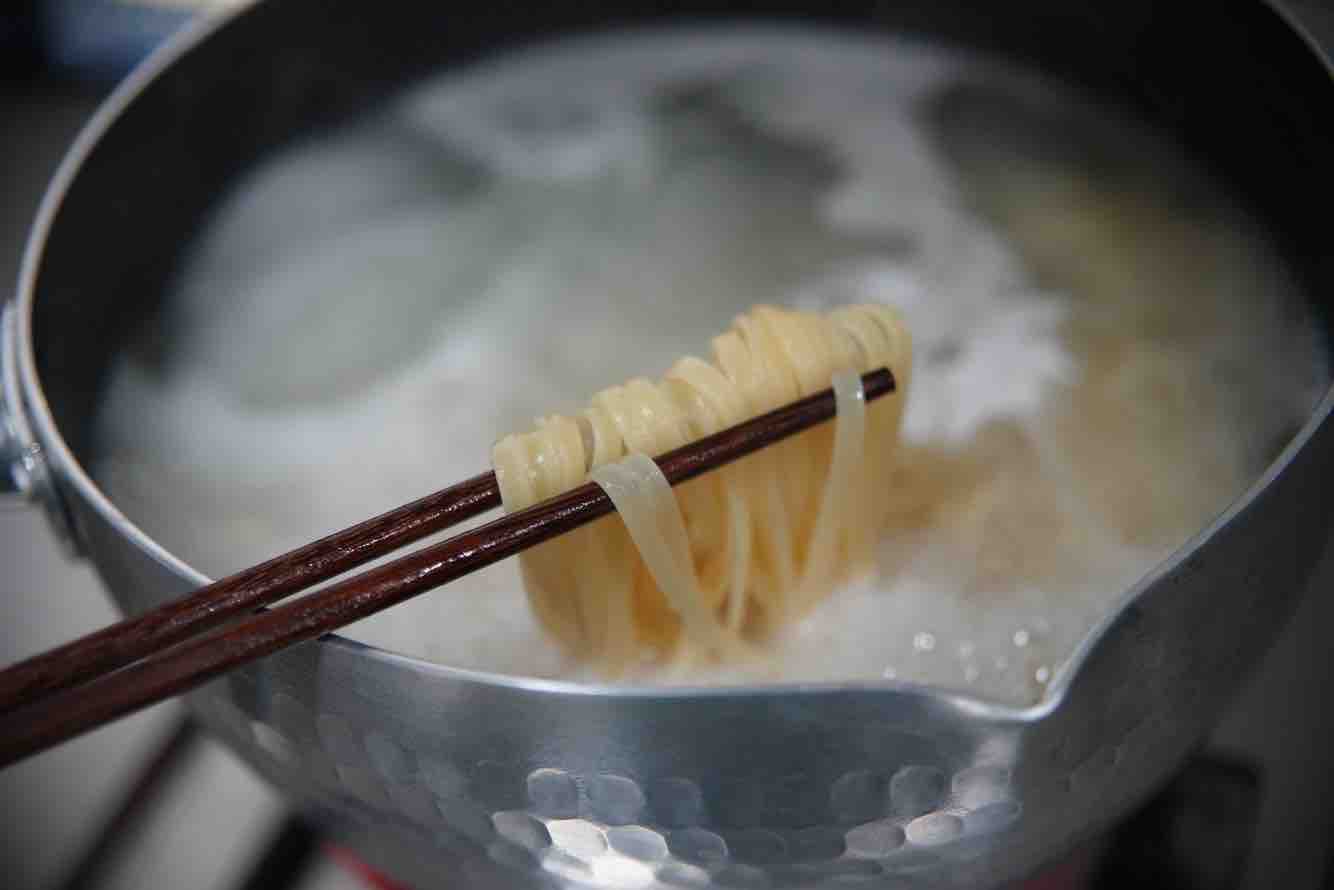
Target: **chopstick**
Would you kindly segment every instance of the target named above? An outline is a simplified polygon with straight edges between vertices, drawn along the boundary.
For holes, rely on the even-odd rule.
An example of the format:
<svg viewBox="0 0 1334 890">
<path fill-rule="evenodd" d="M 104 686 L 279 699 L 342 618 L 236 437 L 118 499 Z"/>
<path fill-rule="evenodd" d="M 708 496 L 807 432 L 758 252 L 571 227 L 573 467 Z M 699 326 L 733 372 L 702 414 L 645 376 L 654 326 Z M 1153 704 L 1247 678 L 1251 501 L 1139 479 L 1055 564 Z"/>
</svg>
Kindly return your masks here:
<svg viewBox="0 0 1334 890">
<path fill-rule="evenodd" d="M 110 673 L 101 673 L 81 685 L 43 696 L 0 718 L 0 768 L 165 698 L 183 693 L 231 669 L 354 622 L 604 516 L 614 509 L 600 486 L 590 481 L 558 496 L 439 542 L 270 610 L 261 610 L 221 627 L 195 610 L 207 605 L 201 600 L 185 613 L 196 621 L 190 632 L 170 630 L 177 644 Z M 835 416 L 834 392 L 828 389 L 665 454 L 655 461 L 673 487 Z M 345 535 L 361 541 L 356 531 L 381 522 L 384 516 L 295 551 L 312 557 L 313 570 L 284 564 L 271 576 L 261 569 L 289 559 L 290 554 L 233 577 L 257 577 L 261 586 L 272 577 L 289 578 L 282 585 L 269 585 L 267 596 L 275 589 L 305 587 L 331 564 L 360 557 L 332 555 L 324 548 Z M 446 493 L 463 491 L 484 499 L 485 475 L 424 499 L 456 519 L 485 510 L 461 495 L 459 513 L 451 512 Z M 896 390 L 891 371 L 878 369 L 862 376 L 864 398 L 868 402 Z M 392 523 L 384 534 L 365 536 L 364 548 L 383 553 L 396 538 Z M 250 589 L 230 587 L 220 596 L 228 603 L 252 596 Z M 113 633 L 98 644 L 122 654 L 137 647 L 115 641 Z M 388 514 L 414 528 L 406 507 Z M 213 629 L 197 634 L 192 631 L 211 623 Z M 208 587 L 180 602 L 199 597 Z"/>
<path fill-rule="evenodd" d="M 127 664 L 345 572 L 500 505 L 499 489 L 494 473 L 485 473 L 454 485 L 205 586 L 185 596 L 0 670 L 0 715 Z"/>
</svg>

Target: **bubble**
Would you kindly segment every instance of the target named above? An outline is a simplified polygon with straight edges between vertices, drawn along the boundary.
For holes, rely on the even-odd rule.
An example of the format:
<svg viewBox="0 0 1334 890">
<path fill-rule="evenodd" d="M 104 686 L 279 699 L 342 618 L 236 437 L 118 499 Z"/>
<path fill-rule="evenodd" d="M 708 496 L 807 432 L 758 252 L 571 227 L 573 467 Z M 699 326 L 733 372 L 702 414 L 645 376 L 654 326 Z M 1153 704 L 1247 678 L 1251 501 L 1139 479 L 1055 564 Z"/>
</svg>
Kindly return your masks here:
<svg viewBox="0 0 1334 890">
<path fill-rule="evenodd" d="M 934 650 L 936 646 L 936 637 L 931 633 L 923 631 L 914 635 L 913 642 L 914 649 L 919 652 L 929 652 Z"/>
</svg>

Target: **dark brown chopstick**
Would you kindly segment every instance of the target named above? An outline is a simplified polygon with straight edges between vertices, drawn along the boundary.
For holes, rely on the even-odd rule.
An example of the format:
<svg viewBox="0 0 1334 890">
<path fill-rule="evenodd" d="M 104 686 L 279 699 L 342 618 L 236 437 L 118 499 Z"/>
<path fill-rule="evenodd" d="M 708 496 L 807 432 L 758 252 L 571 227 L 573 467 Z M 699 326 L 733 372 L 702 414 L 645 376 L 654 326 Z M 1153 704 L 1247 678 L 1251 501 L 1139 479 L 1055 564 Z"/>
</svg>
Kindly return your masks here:
<svg viewBox="0 0 1334 890">
<path fill-rule="evenodd" d="M 501 505 L 495 473 L 487 473 L 462 482 L 210 584 L 176 600 L 0 670 L 0 715 L 125 665 L 361 565 Z"/>
<path fill-rule="evenodd" d="M 259 612 L 149 656 L 133 665 L 54 695 L 0 718 L 0 768 L 167 697 L 179 694 L 240 665 L 347 625 L 611 513 L 612 504 L 599 485 L 589 482 L 556 497 L 478 527 L 275 608 Z M 677 485 L 833 417 L 836 407 L 832 390 L 826 390 L 666 454 L 656 460 L 670 484 Z M 867 402 L 894 391 L 895 380 L 886 368 L 862 376 Z"/>
</svg>

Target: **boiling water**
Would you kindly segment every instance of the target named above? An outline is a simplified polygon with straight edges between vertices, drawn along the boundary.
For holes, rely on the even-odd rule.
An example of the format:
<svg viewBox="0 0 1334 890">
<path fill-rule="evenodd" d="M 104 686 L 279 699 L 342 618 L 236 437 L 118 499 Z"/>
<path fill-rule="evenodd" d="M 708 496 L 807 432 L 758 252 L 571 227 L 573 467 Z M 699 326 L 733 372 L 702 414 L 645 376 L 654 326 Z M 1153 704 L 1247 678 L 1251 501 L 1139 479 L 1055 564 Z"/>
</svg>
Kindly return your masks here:
<svg viewBox="0 0 1334 890">
<path fill-rule="evenodd" d="M 753 28 L 604 39 L 518 54 L 420 86 L 370 118 L 292 148 L 256 170 L 220 207 L 179 276 L 171 302 L 116 371 L 101 421 L 100 480 L 135 522 L 205 573 L 223 574 L 485 469 L 492 441 L 544 412 L 575 409 L 596 390 L 635 375 L 657 376 L 681 353 L 702 353 L 736 313 L 759 301 L 819 306 L 881 300 L 902 308 L 916 339 L 896 521 L 885 537 L 878 578 L 837 594 L 777 641 L 763 671 L 636 677 L 638 682 L 881 679 L 939 684 L 1014 703 L 1037 700 L 1077 642 L 1139 576 L 1208 521 L 1252 480 L 1309 410 L 1324 372 L 1292 286 L 1261 233 L 1180 159 L 1116 117 L 1011 71 L 915 44 Z M 354 638 L 458 666 L 538 676 L 584 677 L 536 628 L 512 560 L 348 629 Z"/>
</svg>

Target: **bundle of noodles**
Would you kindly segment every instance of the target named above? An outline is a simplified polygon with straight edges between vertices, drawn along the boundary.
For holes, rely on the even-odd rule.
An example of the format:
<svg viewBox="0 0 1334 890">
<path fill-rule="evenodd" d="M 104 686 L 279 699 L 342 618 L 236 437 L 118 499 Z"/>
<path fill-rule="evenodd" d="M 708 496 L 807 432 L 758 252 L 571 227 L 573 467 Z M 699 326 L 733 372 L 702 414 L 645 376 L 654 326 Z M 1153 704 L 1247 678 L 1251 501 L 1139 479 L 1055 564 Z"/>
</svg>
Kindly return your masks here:
<svg viewBox="0 0 1334 890">
<path fill-rule="evenodd" d="M 883 306 L 848 306 L 823 315 L 761 306 L 736 319 L 732 329 L 713 340 L 713 362 L 690 357 L 679 360 L 658 383 L 639 378 L 596 394 L 582 415 L 542 417 L 534 431 L 507 436 L 493 447 L 493 461 L 505 509 L 515 511 L 594 479 L 608 491 L 619 512 L 524 553 L 520 559 L 525 588 L 540 623 L 570 652 L 615 675 L 643 662 L 735 657 L 869 566 L 873 542 L 888 519 L 890 478 L 910 367 L 910 340 L 896 312 Z M 648 459 L 833 385 L 838 418 L 672 490 Z M 859 373 L 888 366 L 898 381 L 898 390 L 867 407 L 861 396 Z"/>
</svg>

